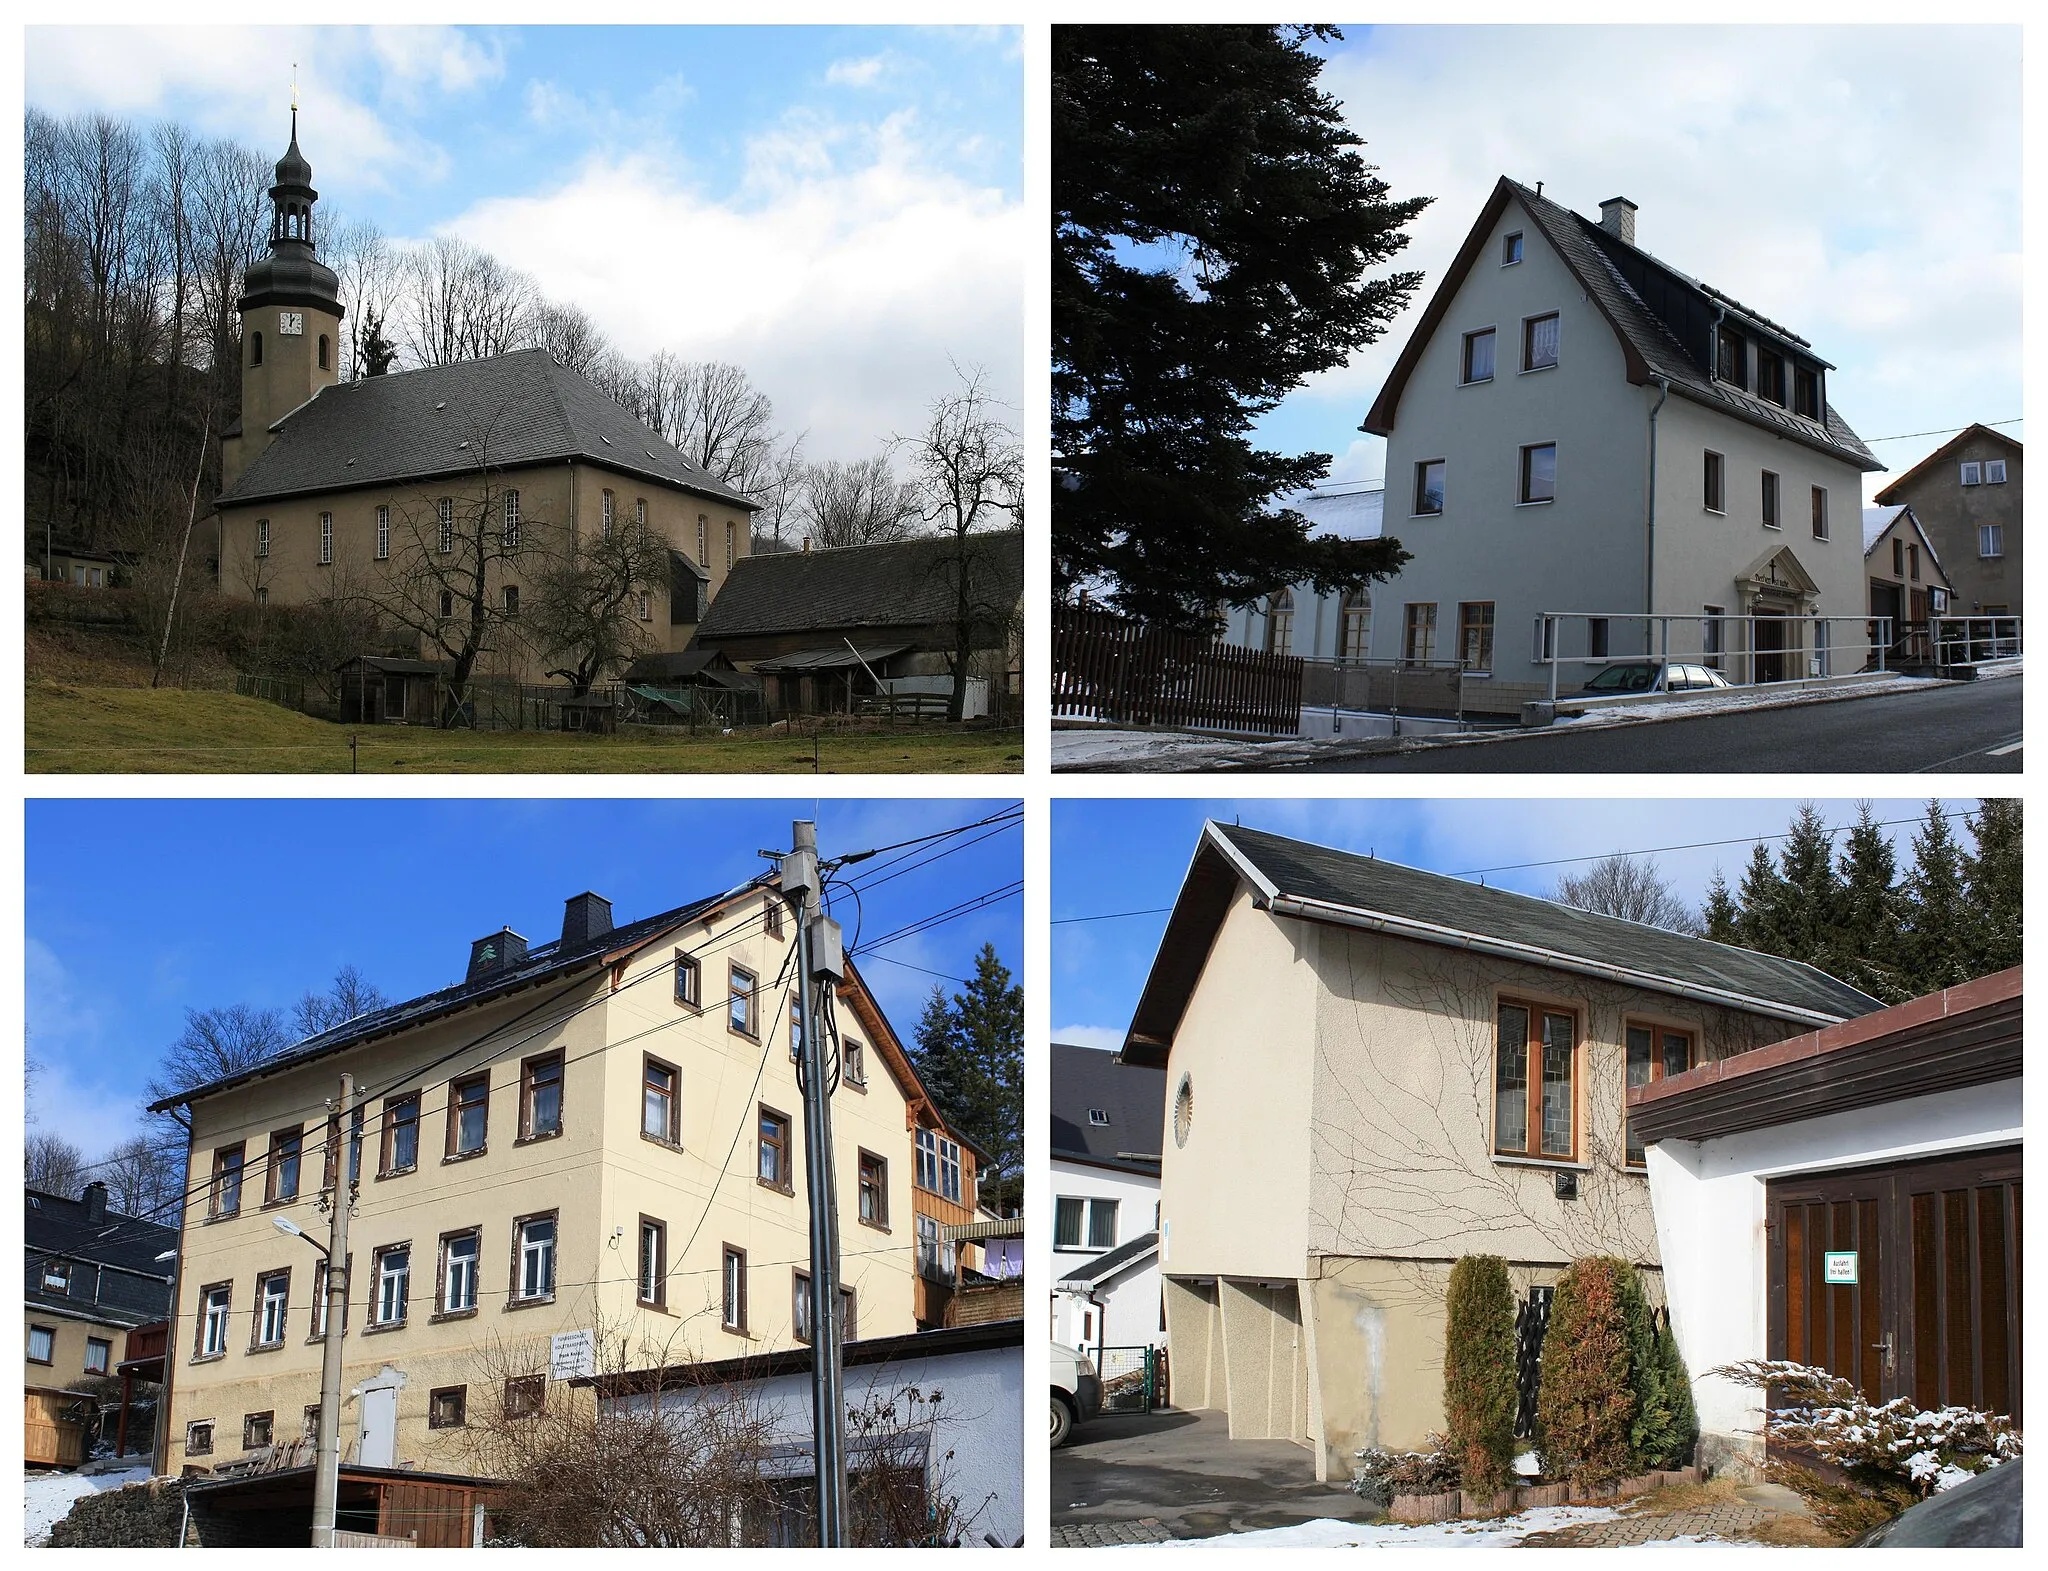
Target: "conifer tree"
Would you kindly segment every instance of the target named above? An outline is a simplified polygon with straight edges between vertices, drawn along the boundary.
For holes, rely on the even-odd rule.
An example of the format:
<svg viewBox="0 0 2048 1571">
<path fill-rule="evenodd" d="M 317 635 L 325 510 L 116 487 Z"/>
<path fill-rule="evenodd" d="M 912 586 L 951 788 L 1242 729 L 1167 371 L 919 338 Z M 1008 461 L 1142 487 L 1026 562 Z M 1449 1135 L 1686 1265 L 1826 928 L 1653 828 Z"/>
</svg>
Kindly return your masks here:
<svg viewBox="0 0 2048 1571">
<path fill-rule="evenodd" d="M 1890 842 L 1878 826 L 1873 803 L 1859 802 L 1857 823 L 1845 835 L 1838 866 L 1841 889 L 1842 968 L 1832 974 L 1886 1003 L 1898 1003 L 1912 995 L 1902 960 L 1903 901 L 1897 886 L 1896 859 Z"/>
<path fill-rule="evenodd" d="M 1929 802 L 1926 818 L 1913 843 L 1914 861 L 1906 877 L 1907 919 L 1903 935 L 1912 997 L 1958 984 L 1982 973 L 1971 959 L 1972 916 L 1965 886 L 1963 853 L 1939 800 Z"/>
<path fill-rule="evenodd" d="M 1765 843 L 1759 841 L 1753 848 L 1738 890 L 1737 942 L 1746 947 L 1773 954 L 1786 953 L 1783 913 L 1786 892 L 1784 883 Z"/>
<path fill-rule="evenodd" d="M 1976 848 L 1964 861 L 1976 954 L 1974 960 L 1978 975 L 1988 974 L 2022 964 L 2022 906 L 2023 894 L 2022 801 L 2017 798 L 1986 798 L 1969 821 Z"/>
<path fill-rule="evenodd" d="M 1840 882 L 1835 870 L 1832 836 L 1814 803 L 1800 804 L 1780 850 L 1779 863 L 1782 886 L 1778 922 L 1779 953 L 1838 975 L 1844 948 L 1840 927 Z"/>
<path fill-rule="evenodd" d="M 1739 930 L 1740 911 L 1718 866 L 1708 889 L 1701 913 L 1702 929 L 1705 937 L 1724 944 L 1740 943 Z"/>
<path fill-rule="evenodd" d="M 1463 1489 L 1489 1499 L 1513 1481 L 1514 1429 L 1518 1403 L 1517 1358 L 1514 1299 L 1505 1259 L 1490 1255 L 1466 1255 L 1453 1264 L 1446 1295 L 1444 1397 L 1449 1450 L 1459 1463 Z"/>
<path fill-rule="evenodd" d="M 918 1076 L 952 1127 L 989 1154 L 982 1174 L 985 1199 L 987 1181 L 1014 1181 L 1021 1173 L 1023 1154 L 1022 992 L 990 944 L 984 944 L 976 959 L 975 974 L 964 989 L 948 999 L 943 989 L 935 985 L 920 1016 L 912 1057 Z"/>
</svg>

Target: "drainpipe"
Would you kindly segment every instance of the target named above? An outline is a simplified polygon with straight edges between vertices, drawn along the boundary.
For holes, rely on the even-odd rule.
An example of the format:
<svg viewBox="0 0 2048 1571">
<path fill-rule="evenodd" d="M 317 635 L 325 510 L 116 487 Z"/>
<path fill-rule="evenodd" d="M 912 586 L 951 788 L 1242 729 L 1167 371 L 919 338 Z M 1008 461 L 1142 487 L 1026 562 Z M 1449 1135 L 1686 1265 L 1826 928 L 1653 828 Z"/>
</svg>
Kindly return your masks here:
<svg viewBox="0 0 2048 1571">
<path fill-rule="evenodd" d="M 1660 388 L 1660 395 L 1649 414 L 1648 502 L 1646 529 L 1645 603 L 1646 610 L 1645 653 L 1649 651 L 1650 637 L 1654 624 L 1647 618 L 1654 617 L 1654 555 L 1658 445 L 1657 440 L 1658 416 L 1668 397 L 1669 379 L 1660 375 L 1650 379 Z"/>
</svg>

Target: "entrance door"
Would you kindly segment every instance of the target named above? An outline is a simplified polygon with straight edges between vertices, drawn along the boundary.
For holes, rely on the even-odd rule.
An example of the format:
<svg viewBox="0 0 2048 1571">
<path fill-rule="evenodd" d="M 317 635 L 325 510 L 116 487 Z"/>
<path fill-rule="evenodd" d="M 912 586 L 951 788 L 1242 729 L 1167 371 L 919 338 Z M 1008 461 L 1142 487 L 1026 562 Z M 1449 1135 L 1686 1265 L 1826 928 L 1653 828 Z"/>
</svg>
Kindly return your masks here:
<svg viewBox="0 0 2048 1571">
<path fill-rule="evenodd" d="M 367 1467 L 392 1467 L 395 1459 L 395 1433 L 398 1391 L 395 1385 L 366 1385 L 360 1393 L 361 1421 L 356 1464 Z"/>
<path fill-rule="evenodd" d="M 2008 1150 L 1770 1182 L 1767 1186 L 1768 1356 L 1814 1365 L 1851 1380 L 1873 1402 L 1903 1395 L 1925 1410 L 1960 1404 L 2022 1418 L 2021 1341 L 2021 1152 Z"/>
<path fill-rule="evenodd" d="M 1753 624 L 1755 650 L 1752 681 L 1758 683 L 1783 681 L 1787 675 L 1785 658 L 1786 636 L 1781 613 L 1759 606 Z"/>
</svg>

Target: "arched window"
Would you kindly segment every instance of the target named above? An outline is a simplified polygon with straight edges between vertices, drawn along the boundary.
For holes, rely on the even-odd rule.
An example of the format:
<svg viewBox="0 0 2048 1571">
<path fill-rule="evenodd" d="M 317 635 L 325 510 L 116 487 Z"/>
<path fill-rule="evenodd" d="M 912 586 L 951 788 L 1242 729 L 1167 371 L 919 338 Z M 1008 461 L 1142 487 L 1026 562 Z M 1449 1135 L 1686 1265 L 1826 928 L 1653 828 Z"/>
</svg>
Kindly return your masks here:
<svg viewBox="0 0 2048 1571">
<path fill-rule="evenodd" d="M 1294 604 L 1291 589 L 1283 589 L 1270 602 L 1267 627 L 1266 652 L 1285 655 L 1291 653 Z"/>
<path fill-rule="evenodd" d="M 323 333 L 318 339 L 317 353 L 319 369 L 324 370 L 329 369 L 329 337 Z"/>
<path fill-rule="evenodd" d="M 609 540 L 614 522 L 615 506 L 615 495 L 610 489 L 602 491 L 600 529 L 601 539 Z"/>
<path fill-rule="evenodd" d="M 1371 605 L 1369 593 L 1361 588 L 1345 592 L 1341 604 L 1341 634 L 1340 659 L 1348 661 L 1362 661 L 1366 658 L 1370 631 Z"/>
<path fill-rule="evenodd" d="M 261 331 L 251 331 L 250 338 L 250 364 L 251 368 L 260 367 L 263 363 L 263 339 Z"/>
</svg>

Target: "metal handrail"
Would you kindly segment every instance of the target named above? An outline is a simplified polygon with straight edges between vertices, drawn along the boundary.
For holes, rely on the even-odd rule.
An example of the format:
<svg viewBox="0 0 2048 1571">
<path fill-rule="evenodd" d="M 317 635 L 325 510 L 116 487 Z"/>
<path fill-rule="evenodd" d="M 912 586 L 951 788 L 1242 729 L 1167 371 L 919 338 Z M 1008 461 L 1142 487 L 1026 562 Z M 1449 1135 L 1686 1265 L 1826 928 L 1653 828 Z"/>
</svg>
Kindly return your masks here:
<svg viewBox="0 0 2048 1571">
<path fill-rule="evenodd" d="M 1726 613 L 1710 617 L 1698 613 L 1540 612 L 1534 620 L 1534 662 L 1548 667 L 1548 699 L 1558 699 L 1559 668 L 1563 666 L 1603 666 L 1634 660 L 1706 665 L 1720 670 L 1724 662 L 1739 663 L 1748 669 L 1743 685 L 1758 685 L 1754 670 L 1759 656 L 1805 656 L 1821 668 L 1774 679 L 1783 682 L 1839 674 L 1829 669 L 1842 657 L 1860 652 L 1883 673 L 1896 619 L 1886 616 L 1769 615 Z M 1656 644 L 1655 652 L 1564 655 L 1562 634 L 1570 623 L 1588 623 L 1587 643 L 1593 621 L 1606 622 L 1610 633 L 1640 623 L 1645 645 Z M 1815 628 L 1821 637 L 1772 650 L 1757 649 L 1755 633 L 1759 623 L 1781 630 Z M 1728 648 L 1727 630 L 1732 626 L 1744 630 L 1745 648 Z M 1838 640 L 1828 631 L 1845 624 L 1862 635 Z M 1673 648 L 1673 624 L 1693 629 L 1698 638 L 1681 637 Z M 1707 648 L 1711 630 L 1719 647 Z"/>
</svg>

